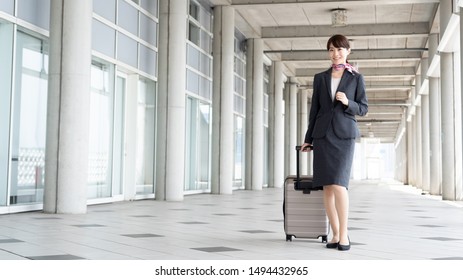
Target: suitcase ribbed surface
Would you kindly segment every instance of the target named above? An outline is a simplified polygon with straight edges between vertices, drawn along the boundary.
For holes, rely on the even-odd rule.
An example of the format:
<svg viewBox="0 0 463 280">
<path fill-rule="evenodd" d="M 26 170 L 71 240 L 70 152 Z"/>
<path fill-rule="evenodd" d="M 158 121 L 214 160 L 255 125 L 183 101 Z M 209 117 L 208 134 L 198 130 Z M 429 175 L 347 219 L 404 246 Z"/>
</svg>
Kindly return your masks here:
<svg viewBox="0 0 463 280">
<path fill-rule="evenodd" d="M 301 191 L 294 190 L 294 186 L 292 178 L 287 180 L 286 179 L 285 190 L 285 233 L 288 235 L 293 235 L 297 238 L 317 238 L 321 236 L 327 236 L 329 232 L 329 223 L 326 214 L 323 201 L 323 191 L 319 190 L 317 191 L 313 191 L 309 194 L 305 194 Z"/>
</svg>

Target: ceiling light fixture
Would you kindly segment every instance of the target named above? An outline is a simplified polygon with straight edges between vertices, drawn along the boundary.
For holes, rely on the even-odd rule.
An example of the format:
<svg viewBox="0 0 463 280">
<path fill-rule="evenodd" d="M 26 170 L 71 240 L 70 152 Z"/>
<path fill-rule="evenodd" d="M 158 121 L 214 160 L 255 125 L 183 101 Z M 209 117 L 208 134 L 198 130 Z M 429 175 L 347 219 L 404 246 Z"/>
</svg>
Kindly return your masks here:
<svg viewBox="0 0 463 280">
<path fill-rule="evenodd" d="M 332 27 L 338 27 L 347 26 L 347 11 L 346 9 L 339 8 L 331 10 L 332 14 Z"/>
</svg>

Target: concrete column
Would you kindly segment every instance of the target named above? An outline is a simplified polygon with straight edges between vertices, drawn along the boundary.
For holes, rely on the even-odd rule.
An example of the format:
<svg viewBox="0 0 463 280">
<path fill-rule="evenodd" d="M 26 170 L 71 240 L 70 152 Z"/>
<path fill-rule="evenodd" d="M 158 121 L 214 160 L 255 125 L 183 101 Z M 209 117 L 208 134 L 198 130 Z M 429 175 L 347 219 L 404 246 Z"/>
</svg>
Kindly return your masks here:
<svg viewBox="0 0 463 280">
<path fill-rule="evenodd" d="M 455 177 L 455 124 L 454 120 L 455 116 L 454 97 L 454 83 L 453 64 L 454 62 L 453 53 L 448 53 L 440 52 L 441 88 L 442 140 L 442 196 L 444 200 L 455 200 L 455 192 L 456 188 Z M 440 23 L 441 37 L 446 28 L 452 13 L 452 1 L 444 0 L 440 0 Z"/>
<path fill-rule="evenodd" d="M 263 180 L 263 141 L 264 137 L 263 132 L 263 57 L 263 39 L 248 39 L 247 73 L 246 94 L 247 95 L 246 102 L 246 166 L 245 189 L 262 190 Z"/>
<path fill-rule="evenodd" d="M 416 186 L 421 189 L 422 189 L 422 145 L 421 141 L 422 141 L 421 137 L 422 133 L 422 115 L 421 110 L 422 112 L 421 106 L 417 106 L 416 109 L 415 121 L 416 125 L 415 128 L 415 132 L 414 139 L 415 137 L 416 155 Z"/>
<path fill-rule="evenodd" d="M 86 213 L 87 207 L 87 198 L 89 127 L 91 50 L 91 28 L 93 8 L 91 0 L 81 1 L 51 1 L 50 38 L 50 59 L 48 93 L 46 149 L 44 211 L 48 213 L 70 213 L 75 214 Z"/>
<path fill-rule="evenodd" d="M 308 91 L 304 89 L 299 91 L 298 98 L 298 107 L 297 138 L 297 145 L 301 145 L 304 141 L 305 135 L 308 125 L 308 107 L 307 109 Z M 300 153 L 300 169 L 301 175 L 308 175 L 308 153 Z"/>
<path fill-rule="evenodd" d="M 395 179 L 401 182 L 407 183 L 406 170 L 407 172 L 406 159 L 407 159 L 406 154 L 406 141 L 407 137 L 403 136 L 400 141 L 400 142 L 396 143 L 395 152 L 396 156 L 395 173 Z"/>
<path fill-rule="evenodd" d="M 183 194 L 185 174 L 184 166 L 185 160 L 185 91 L 186 79 L 185 75 L 186 59 L 186 26 L 187 6 L 184 0 L 170 0 L 166 1 L 159 1 L 159 57 L 158 65 L 159 69 L 158 84 L 157 117 L 156 178 L 156 200 L 183 201 Z"/>
<path fill-rule="evenodd" d="M 416 129 L 416 118 L 415 116 L 416 112 L 416 108 L 412 110 L 411 106 L 407 110 L 407 115 L 409 110 L 411 112 L 411 116 L 407 123 L 407 145 L 409 162 L 408 167 L 409 177 L 408 184 L 416 186 L 416 161 L 417 157 L 415 141 Z M 413 103 L 415 99 L 415 92 L 414 87 L 410 92 L 410 101 Z"/>
<path fill-rule="evenodd" d="M 422 112 L 421 103 L 418 103 L 416 107 L 415 118 L 415 132 L 414 136 L 415 140 L 416 164 L 416 186 L 422 189 L 422 137 L 421 139 L 422 133 Z M 416 75 L 415 82 L 415 97 L 419 97 L 418 96 L 421 86 L 421 75 Z"/>
<path fill-rule="evenodd" d="M 289 99 L 290 93 L 289 95 L 290 87 L 290 79 L 288 76 L 288 80 L 285 84 L 284 93 L 284 107 L 285 105 L 284 114 L 284 162 L 285 170 L 284 174 L 286 178 L 290 173 L 290 157 L 291 151 L 289 148 L 290 134 L 289 136 L 290 122 L 290 97 Z"/>
<path fill-rule="evenodd" d="M 459 13 L 460 19 L 460 43 L 458 55 L 460 56 L 460 77 L 459 75 L 460 81 L 458 84 L 461 88 L 455 92 L 459 92 L 460 100 L 461 104 L 459 108 L 461 114 L 463 111 L 463 100 L 461 100 L 463 97 L 463 56 L 461 52 L 463 45 L 463 34 L 462 36 L 463 28 L 463 3 L 461 0 L 459 1 L 460 7 L 456 9 Z M 463 183 L 461 177 L 457 179 L 458 183 L 458 187 L 456 191 L 456 200 L 463 200 Z M 463 145 L 459 142 L 460 148 L 456 149 L 459 150 L 459 159 L 461 164 L 462 157 L 463 153 L 462 155 Z M 463 129 L 463 116 L 460 119 L 460 129 Z M 462 168 L 460 164 L 458 173 L 461 176 L 463 167 Z M 460 137 L 463 137 L 462 133 L 460 133 Z"/>
<path fill-rule="evenodd" d="M 409 185 L 413 185 L 415 184 L 414 177 L 414 169 L 415 159 L 413 149 L 414 144 L 413 139 L 413 124 L 411 120 L 406 123 L 407 127 L 406 131 L 407 133 L 407 162 L 407 170 L 408 168 L 407 183 Z"/>
<path fill-rule="evenodd" d="M 234 9 L 230 6 L 216 6 L 214 9 L 214 31 L 213 52 L 214 56 L 213 71 L 213 107 L 212 111 L 213 115 L 212 120 L 212 164 L 211 185 L 212 193 L 217 194 L 231 194 L 233 187 L 233 173 L 234 157 L 232 148 L 234 145 L 233 125 L 234 77 L 233 67 L 234 63 Z"/>
<path fill-rule="evenodd" d="M 429 193 L 430 191 L 430 141 L 429 118 L 429 100 L 428 89 L 423 89 L 424 91 L 421 97 L 421 109 L 422 131 L 421 137 L 422 149 L 422 190 Z M 426 75 L 428 68 L 428 59 L 421 59 L 421 78 L 422 84 L 426 79 Z"/>
<path fill-rule="evenodd" d="M 289 123 L 288 128 L 288 134 L 289 138 L 288 141 L 288 145 L 285 152 L 289 153 L 289 174 L 296 174 L 296 157 L 295 146 L 300 144 L 300 140 L 297 137 L 297 132 L 298 128 L 297 123 L 297 91 L 298 93 L 297 85 L 294 78 L 292 77 L 290 78 L 289 93 L 288 99 L 289 101 L 289 106 L 288 119 Z"/>
<path fill-rule="evenodd" d="M 430 150 L 430 193 L 434 195 L 441 195 L 441 141 L 440 118 L 440 98 L 439 77 L 429 77 L 429 112 Z M 438 34 L 430 34 L 429 39 L 429 63 L 433 60 L 437 52 L 438 42 Z"/>
<path fill-rule="evenodd" d="M 269 187 L 282 187 L 284 180 L 284 125 L 283 102 L 283 91 L 284 87 L 282 67 L 283 67 L 283 63 L 278 61 L 272 63 L 270 80 L 271 88 L 271 93 L 269 99 L 269 137 L 270 141 L 269 154 Z"/>
</svg>

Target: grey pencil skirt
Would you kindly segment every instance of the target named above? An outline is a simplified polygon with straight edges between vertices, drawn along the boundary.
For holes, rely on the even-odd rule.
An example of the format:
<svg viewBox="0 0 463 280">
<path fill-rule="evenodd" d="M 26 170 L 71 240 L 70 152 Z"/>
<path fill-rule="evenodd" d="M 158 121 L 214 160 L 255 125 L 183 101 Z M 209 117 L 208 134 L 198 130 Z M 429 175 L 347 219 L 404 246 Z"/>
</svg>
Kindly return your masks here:
<svg viewBox="0 0 463 280">
<path fill-rule="evenodd" d="M 355 139 L 342 139 L 336 136 L 331 126 L 330 126 L 324 138 L 313 139 L 313 144 L 314 148 L 313 151 L 314 155 L 313 164 L 313 182 L 314 186 L 322 186 L 335 184 L 346 187 L 348 189 L 355 146 Z"/>
</svg>

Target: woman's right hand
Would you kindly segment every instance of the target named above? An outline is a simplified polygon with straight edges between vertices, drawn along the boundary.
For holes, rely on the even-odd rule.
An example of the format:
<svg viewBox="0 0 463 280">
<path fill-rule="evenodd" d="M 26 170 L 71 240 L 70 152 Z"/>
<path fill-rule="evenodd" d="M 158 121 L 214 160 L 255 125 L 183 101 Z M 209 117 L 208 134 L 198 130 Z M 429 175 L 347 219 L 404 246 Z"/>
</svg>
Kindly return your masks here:
<svg viewBox="0 0 463 280">
<path fill-rule="evenodd" d="M 313 150 L 313 145 L 308 143 L 305 143 L 301 145 L 301 151 L 303 152 L 307 152 Z"/>
</svg>

